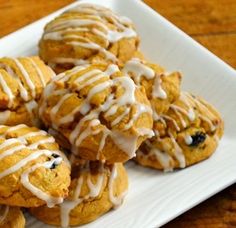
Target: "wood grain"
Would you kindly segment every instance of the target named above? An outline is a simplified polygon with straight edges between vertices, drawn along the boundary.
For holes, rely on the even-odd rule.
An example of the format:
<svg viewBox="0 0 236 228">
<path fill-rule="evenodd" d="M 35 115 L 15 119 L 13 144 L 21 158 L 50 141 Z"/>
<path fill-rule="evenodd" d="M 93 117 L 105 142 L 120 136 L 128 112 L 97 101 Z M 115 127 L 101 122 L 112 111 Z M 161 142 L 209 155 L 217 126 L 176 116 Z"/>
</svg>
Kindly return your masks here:
<svg viewBox="0 0 236 228">
<path fill-rule="evenodd" d="M 236 68 L 236 0 L 230 0 L 166 0 L 162 1 L 152 0 L 144 0 L 150 6 L 179 27 L 195 39 L 232 66 Z M 167 228 L 184 227 L 216 228 L 236 227 L 236 183 L 234 185 L 225 190 L 196 207 L 164 226 Z M 61 0 L 53 1 L 39 0 L 35 1 L 31 0 L 0 0 L 0 37 L 10 33 L 72 2 L 74 0 Z"/>
<path fill-rule="evenodd" d="M 232 66 L 236 68 L 236 1 L 234 0 L 174 0 L 176 1 L 170 0 L 161 1 L 151 0 L 144 0 L 146 3 L 180 28 L 214 53 Z"/>
<path fill-rule="evenodd" d="M 73 2 L 75 0 L 57 0 L 53 1 L 39 0 L 0 0 L 0 37 L 1 37 L 10 33 L 45 16 Z"/>
</svg>

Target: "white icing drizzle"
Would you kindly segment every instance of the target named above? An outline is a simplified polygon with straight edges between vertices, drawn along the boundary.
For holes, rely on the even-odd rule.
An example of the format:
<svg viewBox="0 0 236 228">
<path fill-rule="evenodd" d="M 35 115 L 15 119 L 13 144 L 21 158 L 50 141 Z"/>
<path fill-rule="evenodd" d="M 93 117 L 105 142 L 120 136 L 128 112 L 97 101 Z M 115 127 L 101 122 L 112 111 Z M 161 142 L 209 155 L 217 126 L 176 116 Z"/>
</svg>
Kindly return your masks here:
<svg viewBox="0 0 236 228">
<path fill-rule="evenodd" d="M 123 73 L 127 74 L 132 73 L 132 75 L 134 82 L 138 85 L 140 85 L 141 79 L 141 77 L 144 77 L 149 80 L 154 78 L 155 76 L 155 71 L 141 62 L 141 60 L 137 58 L 133 58 L 125 64 L 124 68 L 122 69 Z"/>
<path fill-rule="evenodd" d="M 63 197 L 54 197 L 47 194 L 49 193 L 44 192 L 40 189 L 30 183 L 29 179 L 29 175 L 37 169 L 43 167 L 47 169 L 53 165 L 59 165 L 63 160 L 67 161 L 60 151 L 51 151 L 44 149 L 38 149 L 40 145 L 51 143 L 55 143 L 55 139 L 53 137 L 49 137 L 45 131 L 36 131 L 34 132 L 27 132 L 23 134 L 16 138 L 7 139 L 0 144 L 0 160 L 2 160 L 6 157 L 14 154 L 23 149 L 32 150 L 30 154 L 19 161 L 15 164 L 8 168 L 0 172 L 0 179 L 1 179 L 17 171 L 32 161 L 43 155 L 49 157 L 51 161 L 47 161 L 41 164 L 37 164 L 31 167 L 24 171 L 21 175 L 21 182 L 24 186 L 26 188 L 33 194 L 37 197 L 43 200 L 47 203 L 48 207 L 51 207 L 63 201 Z M 8 127 L 1 125 L 1 128 L 8 128 L 0 137 L 4 137 L 10 133 L 21 129 L 28 128 L 26 125 L 22 124 L 14 127 Z M 40 137 L 44 136 L 36 142 L 29 143 L 28 139 L 34 137 Z M 55 154 L 60 155 L 55 158 L 51 155 Z"/>
<path fill-rule="evenodd" d="M 127 191 L 127 190 L 123 192 L 118 196 L 115 196 L 113 191 L 113 187 L 114 181 L 116 178 L 118 174 L 117 171 L 117 166 L 115 163 L 112 168 L 112 169 L 109 180 L 108 184 L 109 194 L 109 198 L 111 202 L 112 203 L 114 208 L 116 208 L 120 206 L 123 202 L 125 195 L 126 197 Z"/>
<path fill-rule="evenodd" d="M 74 14 L 73 17 L 62 18 L 58 19 L 47 25 L 43 38 L 45 40 L 62 40 L 66 43 L 71 45 L 74 47 L 79 46 L 88 49 L 92 49 L 97 50 L 105 55 L 106 58 L 114 62 L 118 61 L 117 60 L 116 56 L 107 50 L 106 49 L 110 43 L 114 43 L 124 38 L 136 37 L 137 35 L 132 26 L 132 22 L 129 20 L 123 18 L 125 17 L 119 17 L 109 10 L 105 8 L 98 7 L 85 4 L 79 4 L 76 8 L 68 10 L 64 14 L 71 12 L 78 13 L 78 15 Z M 78 34 L 78 33 L 89 32 L 101 37 L 101 38 L 105 40 L 105 48 L 96 43 L 90 39 Z M 63 61 L 78 64 L 77 59 L 65 58 L 59 58 L 60 63 L 63 63 Z M 115 30 L 111 29 L 106 25 L 108 22 L 113 24 L 118 28 Z M 86 18 L 81 18 L 81 13 L 86 14 Z M 52 58 L 51 63 L 58 63 L 58 58 L 56 62 Z"/>
<path fill-rule="evenodd" d="M 176 120 L 166 115 L 163 114 L 159 117 L 164 121 L 166 120 L 164 119 L 171 121 L 174 125 L 175 129 L 178 131 L 180 131 L 180 127 L 178 125 Z"/>
<path fill-rule="evenodd" d="M 80 134 L 76 140 L 75 142 L 75 146 L 79 147 L 78 146 L 82 143 L 82 141 L 90 135 L 93 134 L 91 135 L 95 135 L 99 133 L 100 131 L 100 129 L 93 131 L 93 127 L 95 127 L 99 125 L 100 123 L 100 121 L 96 119 L 93 119 L 89 124 L 87 128 L 82 132 Z"/>
<path fill-rule="evenodd" d="M 101 192 L 104 180 L 104 166 L 101 162 L 100 166 L 99 171 L 95 185 L 94 182 L 93 184 L 90 178 L 91 174 L 88 175 L 86 183 L 89 189 L 89 193 L 81 199 L 80 196 L 83 184 L 85 184 L 83 173 L 87 171 L 88 172 L 90 172 L 89 165 L 89 161 L 81 171 L 80 177 L 78 179 L 77 184 L 75 188 L 74 194 L 71 199 L 64 200 L 64 201 L 60 206 L 60 211 L 61 227 L 69 227 L 70 217 L 70 212 L 81 203 L 85 200 L 91 198 L 96 198 L 100 193 Z"/>
<path fill-rule="evenodd" d="M 136 112 L 133 117 L 126 125 L 124 128 L 125 129 L 130 129 L 135 122 L 140 116 L 141 115 L 144 113 L 149 113 L 151 117 L 153 113 L 151 107 L 147 106 L 148 105 L 144 105 L 140 103 L 140 104 L 136 106 L 137 108 Z"/>
<path fill-rule="evenodd" d="M 63 202 L 63 198 L 61 197 L 55 197 L 51 196 L 44 192 L 40 189 L 31 184 L 29 179 L 29 175 L 35 171 L 37 169 L 41 167 L 43 167 L 47 169 L 51 169 L 49 168 L 54 164 L 58 165 L 62 162 L 62 158 L 60 157 L 56 158 L 55 158 L 50 161 L 46 162 L 42 164 L 37 164 L 33 166 L 24 172 L 21 176 L 21 182 L 24 186 L 27 189 L 31 192 L 37 197 L 42 200 L 46 202 L 49 208 L 54 206 Z"/>
<path fill-rule="evenodd" d="M 218 126 L 214 124 L 212 120 L 214 120 L 216 118 L 214 113 L 212 112 L 210 108 L 208 108 L 204 101 L 196 98 L 193 98 L 189 93 L 185 92 L 183 92 L 182 99 L 186 101 L 185 102 L 189 100 L 191 102 L 196 105 L 199 110 L 201 110 L 201 113 L 198 113 L 199 118 L 208 123 L 209 126 L 211 131 L 214 132 L 217 128 Z"/>
<path fill-rule="evenodd" d="M 6 130 L 4 134 L 4 136 L 11 132 L 19 130 L 25 128 L 26 128 L 28 127 L 24 124 L 20 124 L 15 126 L 9 127 L 10 128 Z M 3 125 L 0 127 L 4 128 L 7 127 Z"/>
<path fill-rule="evenodd" d="M 44 139 L 42 139 L 39 141 L 32 144 L 28 146 L 28 148 L 33 149 L 39 148 L 38 147 L 39 145 L 46 144 L 55 143 L 55 139 L 52 137 L 48 137 Z"/>
<path fill-rule="evenodd" d="M 137 130 L 141 136 L 148 136 L 148 138 L 150 138 L 154 136 L 155 134 L 153 130 L 145 128 L 138 128 Z"/>
<path fill-rule="evenodd" d="M 120 122 L 121 122 L 122 119 L 127 115 L 128 115 L 129 111 L 130 113 L 130 108 L 129 107 L 125 109 L 123 113 L 116 118 L 111 122 L 111 126 L 115 126 L 116 125 Z"/>
<path fill-rule="evenodd" d="M 35 97 L 35 86 L 31 79 L 30 78 L 29 74 L 28 73 L 25 69 L 24 67 L 18 59 L 14 58 L 12 58 L 12 59 L 20 70 L 26 82 L 30 89 L 32 96 L 33 97 Z"/>
<path fill-rule="evenodd" d="M 59 111 L 60 107 L 62 106 L 65 101 L 66 100 L 72 96 L 74 94 L 69 94 L 71 93 L 67 94 L 66 94 L 63 96 L 61 98 L 57 103 L 51 110 L 50 115 L 51 119 L 53 119 L 58 111 Z"/>
<path fill-rule="evenodd" d="M 181 148 L 178 144 L 174 137 L 170 132 L 169 135 L 174 147 L 174 155 L 177 160 L 179 163 L 180 168 L 185 168 L 186 164 L 185 159 L 185 157 Z"/>
<path fill-rule="evenodd" d="M 163 168 L 165 173 L 166 172 L 173 171 L 173 166 L 172 168 L 171 163 L 173 163 L 173 159 L 172 158 L 168 153 L 167 151 L 161 151 L 157 148 L 148 140 L 144 141 L 145 145 L 148 149 L 148 153 L 143 153 L 143 152 L 140 148 L 137 152 L 137 157 L 140 157 L 141 155 L 141 159 L 148 159 L 152 157 L 152 156 L 156 156 L 155 157 Z"/>
<path fill-rule="evenodd" d="M 178 111 L 181 110 L 186 111 L 183 109 L 178 107 L 178 106 L 171 104 L 170 107 L 175 113 L 178 118 L 179 118 L 180 122 L 184 129 L 185 127 L 186 129 L 187 124 L 184 119 L 180 112 Z M 177 122 L 176 123 L 177 125 Z"/>
<path fill-rule="evenodd" d="M 88 61 L 80 59 L 61 57 L 57 57 L 52 59 L 51 60 L 48 64 L 52 67 L 54 68 L 56 66 L 53 64 L 61 64 L 68 63 L 72 64 L 76 66 L 85 65 L 89 63 Z"/>
<path fill-rule="evenodd" d="M 29 162 L 34 160 L 38 158 L 39 156 L 44 155 L 50 156 L 52 153 L 50 151 L 46 150 L 36 150 L 38 151 L 33 151 L 35 152 L 31 154 L 17 163 L 11 167 L 7 169 L 0 173 L 0 179 L 4 178 L 6 176 L 11 174 L 15 172 L 24 166 Z"/>
<path fill-rule="evenodd" d="M 0 66 L 8 72 L 11 76 L 17 80 L 19 86 L 20 94 L 21 98 L 25 101 L 28 101 L 29 99 L 28 93 L 24 86 L 23 86 L 21 81 L 17 75 L 15 73 L 11 67 L 5 64 L 1 63 Z"/>
<path fill-rule="evenodd" d="M 79 199 L 73 201 L 65 200 L 64 201 L 61 205 L 60 203 L 60 214 L 61 226 L 62 228 L 66 228 L 69 227 L 70 219 L 70 212 L 77 206 L 81 203 L 82 203 L 83 200 L 79 198 Z"/>
<path fill-rule="evenodd" d="M 164 153 L 159 150 L 155 148 L 152 148 L 151 153 L 152 155 L 152 153 L 156 155 L 155 156 L 159 159 L 158 160 L 164 168 L 164 172 L 174 171 L 173 170 L 173 169 L 170 164 L 170 163 L 172 159 L 169 154 L 164 152 Z"/>
<path fill-rule="evenodd" d="M 0 160 L 6 157 L 7 156 L 14 154 L 16 152 L 26 148 L 26 146 L 24 145 L 20 145 L 16 146 L 12 148 L 6 150 L 2 153 L 0 155 Z"/>
<path fill-rule="evenodd" d="M 184 138 L 186 145 L 191 145 L 193 141 L 192 137 L 190 135 L 186 135 Z"/>
<path fill-rule="evenodd" d="M 135 156 L 135 152 L 137 147 L 137 142 L 138 136 L 134 136 L 122 134 L 121 132 L 114 130 L 110 133 L 111 138 L 112 138 L 114 143 L 122 150 L 128 154 L 129 158 L 131 158 Z"/>
<path fill-rule="evenodd" d="M 123 76 L 111 78 L 113 74 L 119 71 L 119 69 L 116 65 L 110 64 L 104 72 L 97 69 L 92 69 L 74 79 L 73 84 L 74 88 L 73 89 L 79 92 L 81 89 L 88 88 L 87 96 L 80 106 L 74 108 L 70 113 L 63 116 L 57 114 L 62 106 L 64 105 L 66 100 L 74 94 L 64 89 L 59 90 L 55 90 L 55 85 L 53 84 L 55 80 L 64 82 L 85 68 L 80 67 L 72 70 L 68 75 L 64 74 L 59 75 L 50 83 L 46 87 L 44 91 L 42 104 L 39 110 L 41 117 L 47 106 L 47 97 L 53 95 L 60 94 L 61 96 L 57 103 L 50 110 L 50 116 L 54 129 L 58 129 L 62 124 L 66 124 L 72 122 L 76 114 L 79 112 L 84 116 L 74 128 L 69 136 L 69 140 L 72 145 L 80 146 L 84 139 L 91 135 L 96 135 L 102 132 L 102 136 L 99 147 L 97 158 L 99 158 L 99 152 L 103 150 L 107 137 L 110 136 L 114 141 L 114 143 L 127 153 L 130 158 L 135 155 L 137 136 L 133 137 L 126 136 L 123 132 L 115 132 L 111 131 L 105 126 L 101 125 L 99 118 L 100 113 L 103 113 L 105 118 L 115 115 L 120 107 L 127 106 L 123 112 L 122 112 L 111 121 L 111 125 L 114 126 L 118 124 L 123 120 L 125 116 L 129 114 L 131 110 L 130 105 L 136 106 L 136 111 L 123 130 L 125 131 L 131 128 L 135 122 L 143 113 L 147 113 L 152 117 L 152 109 L 148 106 L 137 102 L 135 96 L 135 91 L 136 87 L 133 81 L 129 77 Z M 124 90 L 123 94 L 116 99 L 113 93 L 109 95 L 104 103 L 95 109 L 92 109 L 91 104 L 91 99 L 97 94 L 113 86 L 118 86 L 118 85 L 125 89 Z M 141 135 L 150 137 L 153 134 L 150 129 L 140 129 Z M 73 150 L 73 153 L 78 153 L 78 150 Z M 88 126 L 84 129 L 81 129 L 84 125 Z M 95 86 L 90 86 L 93 82 Z M 120 135 L 119 139 L 116 138 Z"/>
<path fill-rule="evenodd" d="M 152 90 L 152 97 L 154 98 L 167 99 L 167 94 L 163 88 L 161 86 L 162 82 L 161 77 L 161 75 L 157 75 L 155 78 Z"/>
<path fill-rule="evenodd" d="M 130 75 L 133 79 L 136 84 L 140 86 L 142 76 L 143 77 L 144 77 L 148 80 L 154 79 L 153 85 L 152 88 L 152 97 L 155 98 L 166 99 L 167 97 L 167 95 L 163 88 L 161 87 L 162 79 L 161 81 L 161 76 L 164 76 L 164 74 L 158 75 L 160 74 L 155 73 L 155 71 L 151 68 L 144 64 L 141 60 L 137 58 L 134 58 L 132 59 L 126 63 L 122 70 L 123 72 L 124 73 Z"/>
<path fill-rule="evenodd" d="M 104 181 L 105 170 L 104 165 L 102 162 L 100 165 L 99 174 L 97 175 L 97 179 L 95 184 L 93 183 L 92 182 L 90 178 L 91 174 L 90 173 L 85 181 L 85 176 L 83 176 L 83 172 L 90 172 L 89 163 L 87 163 L 84 168 L 82 168 L 80 176 L 77 181 L 77 184 L 75 188 L 74 193 L 71 199 L 64 200 L 64 201 L 60 206 L 60 211 L 61 227 L 69 227 L 70 219 L 70 212 L 84 201 L 90 198 L 94 198 L 98 197 L 102 189 L 102 188 Z M 109 197 L 110 201 L 113 205 L 113 207 L 117 207 L 122 204 L 124 198 L 127 193 L 127 191 L 122 192 L 119 196 L 114 196 L 113 188 L 114 181 L 118 175 L 117 170 L 117 166 L 115 163 L 112 167 L 111 173 L 108 181 L 108 185 Z M 89 193 L 82 198 L 80 198 L 81 191 L 84 184 L 86 184 L 89 189 Z"/>
<path fill-rule="evenodd" d="M 20 96 L 26 103 L 24 104 L 30 116 L 31 122 L 36 126 L 40 126 L 40 122 L 38 118 L 34 114 L 34 109 L 37 113 L 38 103 L 34 100 L 36 97 L 36 87 L 32 80 L 30 75 L 27 70 L 24 66 L 20 61 L 19 59 L 14 58 L 10 58 L 8 59 L 15 63 L 15 67 L 8 66 L 7 64 L 1 63 L 0 66 L 4 69 L 17 81 L 20 94 Z M 11 89 L 7 84 L 7 83 L 3 76 L 0 73 L 0 83 L 3 90 L 6 94 L 7 95 L 9 100 L 8 103 L 8 108 L 11 108 L 14 104 L 14 99 L 16 98 Z M 31 65 L 36 71 L 41 82 L 43 88 L 46 84 L 46 82 L 42 71 L 38 65 L 37 66 L 37 61 L 30 57 L 24 57 L 25 60 L 29 61 Z M 10 110 L 5 110 L 7 111 L 0 112 L 0 124 L 5 124 L 10 115 Z M 17 75 L 14 71 L 15 68 L 19 68 L 18 69 L 21 73 L 23 77 L 23 79 Z M 52 77 L 56 74 L 49 68 L 48 69 L 51 73 Z M 29 89 L 26 89 L 24 85 L 23 80 L 28 85 Z M 29 96 L 29 91 L 31 95 L 31 99 Z"/>
<path fill-rule="evenodd" d="M 189 119 L 190 121 L 194 121 L 196 117 L 195 116 L 194 110 L 192 108 L 188 100 L 189 98 L 186 92 L 182 92 L 180 95 L 180 100 L 188 107 L 188 111 L 187 113 L 183 111 L 186 111 L 182 109 L 179 109 L 179 111 L 186 115 Z"/>
<path fill-rule="evenodd" d="M 191 123 L 196 119 L 196 115 L 192 107 L 195 106 L 198 111 L 197 113 L 199 118 L 206 122 L 209 126 L 212 132 L 216 130 L 217 126 L 211 121 L 216 118 L 214 114 L 207 106 L 203 101 L 193 97 L 187 92 L 182 92 L 179 99 L 184 105 L 184 107 L 175 104 L 171 104 L 170 107 L 174 112 L 179 120 L 183 128 L 187 127 L 186 121 L 184 117 L 188 118 Z M 186 164 L 185 163 L 185 159 L 182 150 L 174 137 L 169 131 L 168 134 L 174 147 L 174 157 L 179 161 L 180 168 L 184 168 Z M 174 118 L 163 114 L 159 116 L 156 116 L 155 121 L 161 121 L 165 127 L 167 126 L 166 121 L 167 120 L 172 122 L 178 133 L 181 129 L 181 125 L 180 127 L 177 122 Z M 150 150 L 147 155 L 148 157 L 155 154 L 160 163 L 165 170 L 165 164 L 161 162 L 160 155 L 159 153 L 153 153 L 153 148 L 155 148 L 149 140 L 144 141 Z M 191 135 L 186 134 L 184 137 L 184 141 L 187 145 L 191 145 L 193 141 Z M 159 137 L 159 132 L 155 130 L 155 137 Z M 168 147 L 164 148 L 165 156 L 167 155 Z M 142 154 L 145 158 L 145 154 L 140 150 L 137 155 Z M 216 137 L 216 141 L 218 141 L 217 136 Z M 158 140 L 161 141 L 161 139 Z"/>
<path fill-rule="evenodd" d="M 36 60 L 35 62 L 32 58 L 26 57 L 31 63 L 35 69 L 39 77 L 43 87 L 47 86 L 46 85 L 46 84 L 42 71 L 38 66 L 36 62 Z"/>
<path fill-rule="evenodd" d="M 4 224 L 4 221 L 6 218 L 9 212 L 9 206 L 7 205 L 0 205 L 0 209 L 1 213 L 0 218 L 0 224 L 1 226 L 3 222 Z"/>
<path fill-rule="evenodd" d="M 14 97 L 15 97 L 12 92 L 10 88 L 7 84 L 7 83 L 4 79 L 2 74 L 0 72 L 0 84 L 4 92 L 8 97 L 9 98 L 8 107 L 12 107 Z"/>
<path fill-rule="evenodd" d="M 31 120 L 35 127 L 36 126 L 40 126 L 40 122 L 38 118 L 37 117 L 36 115 L 35 117 L 34 111 L 37 112 L 38 107 L 38 103 L 34 100 L 32 100 L 30 101 L 26 103 L 25 102 L 25 106 L 31 118 Z"/>
</svg>

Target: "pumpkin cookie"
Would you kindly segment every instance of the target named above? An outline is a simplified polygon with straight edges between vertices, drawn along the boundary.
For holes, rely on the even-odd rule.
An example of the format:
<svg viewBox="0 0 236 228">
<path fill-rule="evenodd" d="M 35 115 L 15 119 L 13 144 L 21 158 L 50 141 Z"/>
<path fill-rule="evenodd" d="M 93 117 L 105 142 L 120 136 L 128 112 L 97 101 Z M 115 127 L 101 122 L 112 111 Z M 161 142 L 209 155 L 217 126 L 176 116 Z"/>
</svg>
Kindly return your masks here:
<svg viewBox="0 0 236 228">
<path fill-rule="evenodd" d="M 63 198 L 67 197 L 68 191 L 68 187 L 70 183 L 70 170 L 68 162 L 65 156 L 59 149 L 59 147 L 54 138 L 43 131 L 36 128 L 31 128 L 24 125 L 18 125 L 14 127 L 11 127 L 0 125 L 0 203 L 14 206 L 29 207 L 33 207 L 46 204 L 50 206 L 63 202 Z"/>
<path fill-rule="evenodd" d="M 150 100 L 153 110 L 153 115 L 154 119 L 158 118 L 158 115 L 165 112 L 169 109 L 170 104 L 177 100 L 180 94 L 181 75 L 179 72 L 167 73 L 160 65 L 154 64 L 148 62 L 143 59 L 136 58 L 132 58 L 131 60 L 126 62 L 123 67 L 122 70 L 123 73 L 129 75 L 134 81 L 136 85 L 144 87 L 148 98 Z M 137 55 L 142 55 L 137 52 L 136 56 Z"/>
<path fill-rule="evenodd" d="M 170 106 L 169 110 L 164 114 L 160 115 L 158 119 L 154 123 L 154 128 L 155 136 L 152 138 L 145 141 L 137 152 L 137 157 L 134 159 L 141 165 L 150 167 L 167 171 L 177 168 L 183 168 L 192 165 L 209 157 L 214 152 L 223 133 L 223 121 L 215 108 L 201 98 L 197 97 L 186 92 L 181 92 L 180 98 Z"/>
<path fill-rule="evenodd" d="M 139 39 L 134 28 L 134 26 L 131 20 L 123 16 L 119 16 L 109 9 L 102 6 L 89 4 L 79 4 L 76 7 L 66 11 L 45 26 L 44 32 L 39 44 L 39 56 L 54 69 L 57 73 L 72 68 L 73 66 L 96 62 L 123 63 L 130 59 L 134 54 L 137 49 L 139 43 Z"/>
<path fill-rule="evenodd" d="M 37 208 L 31 208 L 30 211 L 36 218 L 48 224 L 65 227 L 81 225 L 92 221 L 104 214 L 114 207 L 119 206 L 123 201 L 123 199 L 126 194 L 128 186 L 128 178 L 125 169 L 121 163 L 114 164 L 110 166 L 97 161 L 93 162 L 84 162 L 75 166 L 72 170 L 72 179 L 69 196 L 63 203 L 52 208 L 44 206 Z"/>
<path fill-rule="evenodd" d="M 21 58 L 0 58 L 0 120 L 0 124 L 4 124 L 12 126 L 23 123 L 32 126 L 32 125 L 37 126 L 39 125 L 38 111 L 38 103 L 37 103 L 40 98 L 43 89 L 49 81 L 54 75 L 53 71 L 47 66 L 37 57 L 23 57 Z"/>
<path fill-rule="evenodd" d="M 10 207 L 6 205 L 0 205 L 0 228 L 24 228 L 25 226 L 25 219 L 23 214 L 19 207 Z"/>
<path fill-rule="evenodd" d="M 69 149 L 76 155 L 86 160 L 95 160 L 106 161 L 109 163 L 124 162 L 133 157 L 137 148 L 147 138 L 153 135 L 152 127 L 153 123 L 151 106 L 145 94 L 144 88 L 136 86 L 132 80 L 121 72 L 116 64 L 93 64 L 92 65 L 80 66 L 76 67 L 57 76 L 46 86 L 40 104 L 39 113 L 45 125 L 58 133 L 54 135 L 61 135 L 68 141 L 62 143 L 61 146 L 69 145 Z"/>
</svg>

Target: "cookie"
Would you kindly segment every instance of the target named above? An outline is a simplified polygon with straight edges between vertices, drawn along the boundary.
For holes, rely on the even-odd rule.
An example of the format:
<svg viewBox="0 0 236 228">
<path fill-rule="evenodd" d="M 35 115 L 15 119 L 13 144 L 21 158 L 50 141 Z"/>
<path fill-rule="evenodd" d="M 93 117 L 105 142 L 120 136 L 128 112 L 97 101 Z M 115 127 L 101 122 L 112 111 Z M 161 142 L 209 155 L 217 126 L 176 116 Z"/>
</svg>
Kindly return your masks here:
<svg viewBox="0 0 236 228">
<path fill-rule="evenodd" d="M 11 127 L 0 125 L 0 203 L 14 206 L 29 207 L 33 207 L 47 204 L 49 207 L 62 202 L 67 195 L 70 182 L 70 169 L 68 161 L 63 153 L 59 149 L 59 147 L 54 138 L 46 133 L 46 132 L 33 127 L 31 128 L 23 124 Z"/>
<path fill-rule="evenodd" d="M 39 113 L 45 125 L 58 133 L 54 135 L 62 134 L 64 139 L 68 142 L 63 142 L 61 146 L 69 145 L 69 149 L 76 155 L 86 160 L 95 160 L 106 161 L 109 163 L 124 162 L 133 157 L 137 148 L 147 138 L 153 135 L 152 127 L 153 123 L 151 106 L 146 96 L 144 88 L 136 86 L 130 77 L 128 77 L 121 72 L 116 64 L 92 64 L 84 66 L 78 66 L 55 77 L 46 87 L 42 96 L 40 103 Z"/>
<path fill-rule="evenodd" d="M 55 206 L 54 208 L 49 208 L 45 206 L 37 208 L 31 208 L 30 211 L 35 217 L 44 222 L 51 225 L 55 225 L 65 227 L 81 225 L 92 221 L 104 214 L 114 207 L 118 207 L 122 203 L 128 188 L 128 178 L 125 169 L 121 163 L 114 164 L 109 166 L 105 164 L 96 161 L 94 162 L 86 162 L 83 164 L 76 167 L 72 173 L 72 184 L 71 182 L 69 197 L 65 200 L 63 204 Z"/>
<path fill-rule="evenodd" d="M 139 39 L 133 25 L 132 21 L 126 17 L 117 15 L 109 9 L 102 6 L 91 4 L 80 4 L 74 8 L 68 10 L 50 22 L 45 26 L 43 35 L 39 43 L 39 56 L 54 69 L 58 73 L 70 69 L 74 66 L 96 62 L 121 63 L 125 62 L 131 58 L 138 47 Z"/>
<path fill-rule="evenodd" d="M 34 56 L 35 57 L 9 58 L 0 58 L 0 124 L 12 126 L 23 123 L 32 126 L 39 126 L 38 109 L 38 101 L 44 88 L 50 79 L 55 75 L 52 70 L 41 61 L 38 57 Z"/>
<path fill-rule="evenodd" d="M 25 226 L 25 219 L 23 214 L 19 207 L 10 207 L 6 205 L 0 205 L 0 228 L 24 228 Z"/>
<path fill-rule="evenodd" d="M 180 98 L 170 106 L 169 110 L 164 114 L 160 115 L 158 119 L 154 123 L 154 128 L 155 136 L 149 140 L 145 141 L 137 152 L 137 157 L 134 159 L 141 165 L 150 167 L 167 171 L 173 170 L 175 168 L 183 168 L 194 164 L 208 158 L 214 152 L 223 133 L 223 121 L 214 107 L 201 98 L 186 92 L 181 92 Z"/>
<path fill-rule="evenodd" d="M 169 108 L 170 104 L 177 100 L 180 94 L 180 86 L 182 77 L 179 72 L 167 73 L 160 65 L 150 63 L 143 59 L 137 58 L 133 58 L 128 61 L 123 65 L 122 72 L 130 76 L 134 81 L 137 86 L 144 86 L 147 96 L 151 103 L 153 110 L 153 114 L 154 120 L 159 115 L 166 112 Z M 136 52 L 135 55 L 140 56 L 143 54 Z"/>
</svg>

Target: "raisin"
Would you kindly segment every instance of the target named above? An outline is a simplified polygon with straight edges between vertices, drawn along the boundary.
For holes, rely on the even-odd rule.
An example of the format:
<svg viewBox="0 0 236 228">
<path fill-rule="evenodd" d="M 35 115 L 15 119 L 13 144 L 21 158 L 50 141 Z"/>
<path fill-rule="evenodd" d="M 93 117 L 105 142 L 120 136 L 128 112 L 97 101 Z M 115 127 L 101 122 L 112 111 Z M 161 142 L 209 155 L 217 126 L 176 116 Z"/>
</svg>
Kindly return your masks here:
<svg viewBox="0 0 236 228">
<path fill-rule="evenodd" d="M 55 161 L 54 164 L 53 162 L 50 168 L 51 169 L 55 169 L 57 165 L 56 165 Z"/>
<path fill-rule="evenodd" d="M 53 155 L 52 153 L 52 157 L 56 158 L 61 157 L 59 155 L 54 153 Z"/>
<path fill-rule="evenodd" d="M 206 134 L 202 132 L 196 132 L 196 134 L 190 137 L 192 138 L 192 143 L 189 145 L 194 147 L 197 146 L 205 141 L 206 137 Z"/>
</svg>

